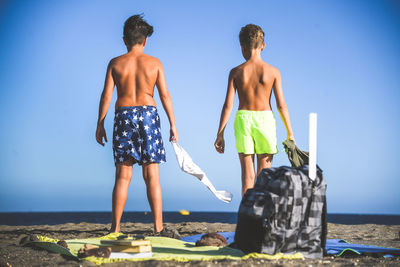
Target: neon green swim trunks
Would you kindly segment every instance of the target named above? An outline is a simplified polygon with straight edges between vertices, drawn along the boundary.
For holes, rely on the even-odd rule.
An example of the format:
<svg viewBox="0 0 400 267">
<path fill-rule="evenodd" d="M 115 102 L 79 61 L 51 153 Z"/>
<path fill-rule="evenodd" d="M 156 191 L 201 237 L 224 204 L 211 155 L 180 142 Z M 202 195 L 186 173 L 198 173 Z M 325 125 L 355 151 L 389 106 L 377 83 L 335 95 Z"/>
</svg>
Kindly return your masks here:
<svg viewBox="0 0 400 267">
<path fill-rule="evenodd" d="M 276 128 L 276 122 L 272 110 L 262 111 L 238 110 L 234 122 L 234 126 L 236 141 L 236 146 L 238 153 L 251 154 L 276 154 L 278 151 L 277 147 Z"/>
</svg>

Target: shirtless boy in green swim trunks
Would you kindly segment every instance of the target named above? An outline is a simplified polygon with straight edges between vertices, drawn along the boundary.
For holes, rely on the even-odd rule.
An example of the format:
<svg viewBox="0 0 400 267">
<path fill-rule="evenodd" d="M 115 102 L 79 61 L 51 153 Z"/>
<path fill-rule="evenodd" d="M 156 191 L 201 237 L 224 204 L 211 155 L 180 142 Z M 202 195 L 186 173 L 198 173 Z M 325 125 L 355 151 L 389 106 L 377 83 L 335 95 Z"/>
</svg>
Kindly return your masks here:
<svg viewBox="0 0 400 267">
<path fill-rule="evenodd" d="M 277 153 L 276 122 L 271 109 L 270 99 L 273 90 L 275 97 L 277 107 L 287 131 L 287 138 L 294 140 L 294 136 L 291 126 L 288 108 L 285 102 L 283 94 L 281 76 L 279 70 L 263 61 L 261 57 L 261 52 L 265 48 L 264 37 L 264 33 L 260 27 L 251 23 L 241 29 L 239 36 L 243 56 L 246 62 L 232 69 L 229 75 L 227 92 L 221 115 L 217 136 L 214 146 L 219 153 L 224 153 L 225 148 L 224 131 L 232 109 L 236 90 L 238 93 L 239 105 L 234 124 L 236 142 L 236 146 L 239 156 L 241 167 L 242 189 L 242 196 L 249 189 L 254 187 L 255 177 L 255 173 L 254 154 L 257 154 L 257 176 L 262 169 L 271 167 L 273 155 Z"/>
</svg>

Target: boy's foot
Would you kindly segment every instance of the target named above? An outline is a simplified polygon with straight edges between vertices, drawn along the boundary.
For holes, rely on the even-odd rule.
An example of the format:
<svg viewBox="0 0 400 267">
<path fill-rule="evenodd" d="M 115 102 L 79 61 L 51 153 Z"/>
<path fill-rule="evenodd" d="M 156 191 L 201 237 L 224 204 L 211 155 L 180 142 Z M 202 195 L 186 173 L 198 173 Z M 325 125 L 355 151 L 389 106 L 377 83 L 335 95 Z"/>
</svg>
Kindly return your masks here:
<svg viewBox="0 0 400 267">
<path fill-rule="evenodd" d="M 107 227 L 106 229 L 108 232 L 108 234 L 113 233 L 119 233 L 120 231 L 120 227 L 116 227 L 111 225 L 110 229 L 107 230 Z"/>
<path fill-rule="evenodd" d="M 159 232 L 154 233 L 154 236 L 159 236 L 172 238 L 180 240 L 181 238 L 180 234 L 179 233 L 176 229 L 169 227 L 164 226 L 164 228 Z"/>
</svg>

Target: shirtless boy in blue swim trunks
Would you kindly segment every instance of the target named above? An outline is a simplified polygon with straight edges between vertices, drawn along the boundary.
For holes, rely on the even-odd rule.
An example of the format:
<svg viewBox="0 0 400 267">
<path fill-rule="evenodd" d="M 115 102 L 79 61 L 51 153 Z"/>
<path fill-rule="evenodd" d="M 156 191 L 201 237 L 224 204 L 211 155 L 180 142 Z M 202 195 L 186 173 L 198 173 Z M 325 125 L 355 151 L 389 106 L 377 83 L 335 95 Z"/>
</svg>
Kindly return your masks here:
<svg viewBox="0 0 400 267">
<path fill-rule="evenodd" d="M 289 113 L 283 94 L 281 76 L 279 70 L 263 61 L 261 57 L 261 52 L 265 48 L 264 37 L 264 33 L 260 27 L 251 23 L 241 29 L 239 36 L 242 54 L 246 61 L 242 64 L 232 69 L 229 75 L 227 92 L 221 115 L 219 127 L 216 140 L 214 146 L 219 153 L 224 153 L 225 148 L 224 131 L 232 109 L 236 90 L 238 93 L 239 105 L 234 124 L 236 142 L 236 146 L 241 166 L 242 190 L 242 197 L 248 188 L 254 188 L 255 174 L 254 154 L 257 154 L 257 176 L 262 169 L 271 167 L 273 155 L 277 153 L 276 122 L 271 109 L 270 99 L 273 90 L 275 96 L 277 107 L 287 131 L 287 138 L 294 141 L 294 137 L 290 122 Z"/>
<path fill-rule="evenodd" d="M 128 52 L 111 60 L 108 66 L 105 81 L 104 89 L 101 96 L 96 134 L 96 139 L 98 143 L 104 146 L 103 139 L 107 142 L 104 121 L 112 98 L 113 88 L 117 86 L 117 99 L 115 105 L 115 114 L 113 131 L 113 150 L 116 169 L 115 183 L 112 196 L 112 223 L 110 232 L 120 232 L 120 221 L 127 198 L 129 185 L 132 177 L 132 168 L 135 163 L 142 166 L 142 173 L 147 189 L 147 195 L 154 220 L 154 232 L 164 235 L 166 231 L 163 227 L 162 210 L 162 195 L 159 180 L 159 173 L 158 164 L 166 161 L 165 151 L 161 135 L 160 120 L 153 95 L 155 86 L 157 87 L 161 101 L 170 123 L 170 141 L 178 142 L 178 133 L 176 127 L 171 97 L 167 89 L 162 63 L 158 59 L 143 53 L 144 48 L 147 42 L 147 37 L 153 33 L 153 28 L 139 14 L 129 18 L 125 23 L 123 37 Z"/>
</svg>

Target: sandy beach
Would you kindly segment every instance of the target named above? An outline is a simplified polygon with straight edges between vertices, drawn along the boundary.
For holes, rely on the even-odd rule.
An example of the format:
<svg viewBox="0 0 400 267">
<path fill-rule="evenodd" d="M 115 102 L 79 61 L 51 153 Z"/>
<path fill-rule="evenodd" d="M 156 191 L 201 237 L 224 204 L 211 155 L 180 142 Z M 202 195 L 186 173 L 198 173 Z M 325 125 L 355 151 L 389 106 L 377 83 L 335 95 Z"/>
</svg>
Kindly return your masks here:
<svg viewBox="0 0 400 267">
<path fill-rule="evenodd" d="M 63 239 L 97 237 L 107 234 L 108 224 L 70 223 L 55 225 L 15 226 L 0 226 L 0 266 L 95 266 L 95 264 L 86 261 L 78 262 L 44 250 L 19 246 L 19 241 L 24 235 L 34 234 Z M 288 260 L 270 261 L 259 259 L 252 259 L 239 261 L 225 260 L 203 262 L 195 261 L 184 263 L 159 261 L 128 262 L 105 264 L 109 266 L 400 266 L 400 258 L 378 258 L 363 256 L 349 258 L 328 256 L 320 260 Z M 389 226 L 371 224 L 357 225 L 328 224 L 328 238 L 341 238 L 353 243 L 400 248 L 399 225 Z M 167 224 L 175 227 L 183 236 L 218 231 L 235 231 L 235 225 L 223 223 L 206 223 L 190 222 L 188 223 Z M 130 234 L 152 235 L 152 224 L 144 223 L 122 223 L 122 232 Z"/>
</svg>

